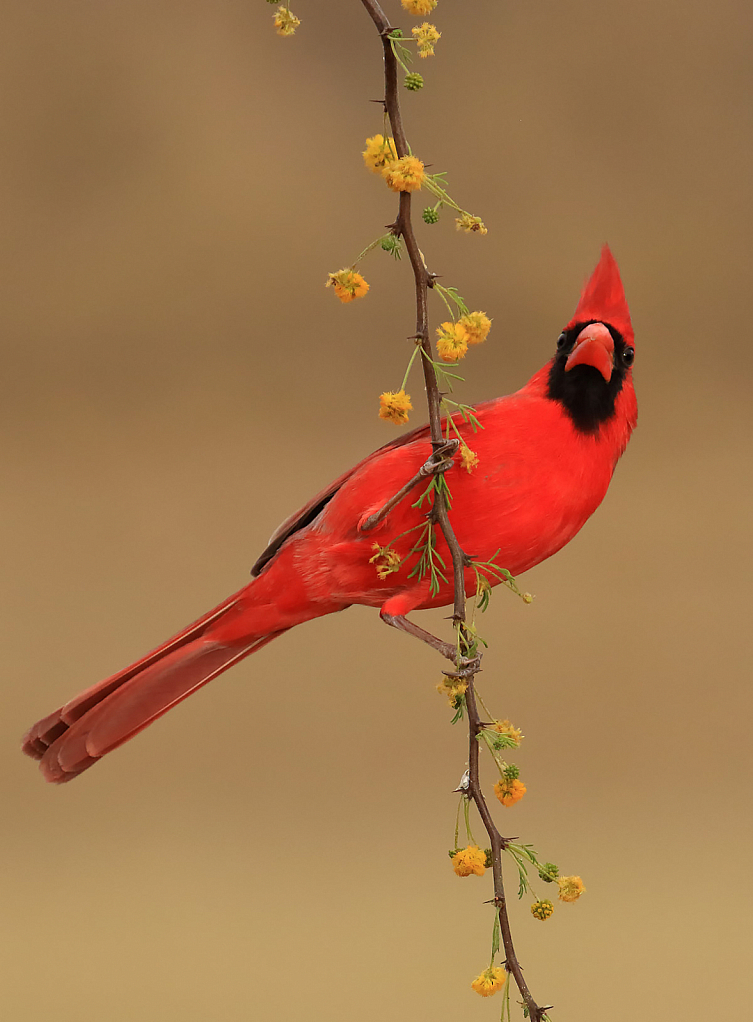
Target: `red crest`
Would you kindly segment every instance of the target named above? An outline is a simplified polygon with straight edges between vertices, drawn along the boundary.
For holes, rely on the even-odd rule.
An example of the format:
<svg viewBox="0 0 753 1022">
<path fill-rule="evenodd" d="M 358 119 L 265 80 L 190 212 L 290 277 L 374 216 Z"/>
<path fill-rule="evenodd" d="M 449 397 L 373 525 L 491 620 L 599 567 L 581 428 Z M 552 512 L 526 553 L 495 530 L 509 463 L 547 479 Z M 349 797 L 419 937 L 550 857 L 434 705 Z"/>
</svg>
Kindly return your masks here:
<svg viewBox="0 0 753 1022">
<path fill-rule="evenodd" d="M 627 303 L 617 263 L 608 246 L 604 244 L 599 262 L 584 287 L 575 314 L 565 329 L 568 330 L 577 324 L 592 321 L 602 322 L 615 328 L 622 336 L 626 343 L 634 347 L 634 335 Z"/>
</svg>

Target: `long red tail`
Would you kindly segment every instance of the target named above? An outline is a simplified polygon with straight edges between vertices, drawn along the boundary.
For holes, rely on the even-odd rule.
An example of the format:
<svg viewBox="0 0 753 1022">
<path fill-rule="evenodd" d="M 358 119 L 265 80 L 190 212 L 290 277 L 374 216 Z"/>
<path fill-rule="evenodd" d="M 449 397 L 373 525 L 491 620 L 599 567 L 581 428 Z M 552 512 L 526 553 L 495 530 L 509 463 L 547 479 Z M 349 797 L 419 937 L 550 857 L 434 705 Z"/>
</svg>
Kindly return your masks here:
<svg viewBox="0 0 753 1022">
<path fill-rule="evenodd" d="M 103 756 L 131 738 L 179 702 L 231 666 L 268 643 L 287 628 L 248 638 L 244 644 L 222 644 L 211 637 L 211 627 L 233 607 L 245 590 L 241 590 L 167 642 L 124 670 L 84 691 L 53 713 L 33 725 L 24 737 L 22 748 L 25 753 L 40 761 L 40 768 L 46 780 L 56 783 L 66 782 L 87 769 Z"/>
</svg>

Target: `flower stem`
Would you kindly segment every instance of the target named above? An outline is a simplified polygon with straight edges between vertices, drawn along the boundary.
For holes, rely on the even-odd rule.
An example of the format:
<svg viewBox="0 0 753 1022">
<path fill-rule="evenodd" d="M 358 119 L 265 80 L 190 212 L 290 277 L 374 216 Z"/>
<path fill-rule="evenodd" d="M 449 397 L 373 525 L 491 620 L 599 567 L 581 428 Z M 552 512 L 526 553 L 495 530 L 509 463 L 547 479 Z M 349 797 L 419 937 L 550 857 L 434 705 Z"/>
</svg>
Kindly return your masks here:
<svg viewBox="0 0 753 1022">
<path fill-rule="evenodd" d="M 420 349 L 418 344 L 414 346 L 414 350 L 409 361 L 402 383 L 401 388 L 404 392 L 406 386 L 409 374 L 416 357 Z"/>
<path fill-rule="evenodd" d="M 370 243 L 359 255 L 349 269 L 354 269 L 363 258 L 378 245 L 380 244 L 384 235 L 383 235 Z"/>
</svg>

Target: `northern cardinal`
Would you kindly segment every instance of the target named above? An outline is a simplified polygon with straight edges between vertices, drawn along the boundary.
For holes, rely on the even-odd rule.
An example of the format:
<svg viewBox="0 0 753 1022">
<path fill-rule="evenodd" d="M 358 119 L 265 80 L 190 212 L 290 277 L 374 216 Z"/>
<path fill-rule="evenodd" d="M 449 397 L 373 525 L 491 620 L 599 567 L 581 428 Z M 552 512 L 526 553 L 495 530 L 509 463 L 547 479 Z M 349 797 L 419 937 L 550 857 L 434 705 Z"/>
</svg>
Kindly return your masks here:
<svg viewBox="0 0 753 1022">
<path fill-rule="evenodd" d="M 23 740 L 23 751 L 37 760 L 47 781 L 69 781 L 220 673 L 299 623 L 358 604 L 379 607 L 384 621 L 433 642 L 449 656 L 453 651 L 405 618 L 412 610 L 447 605 L 453 601 L 452 576 L 432 596 L 428 578 L 408 577 L 419 555 L 410 553 L 418 532 L 404 533 L 425 521 L 426 509 L 414 508 L 416 489 L 400 501 L 374 530 L 362 526 L 417 473 L 433 451 L 426 425 L 377 450 L 322 491 L 280 526 L 252 570 L 253 581 L 186 629 L 125 670 L 89 688 L 32 727 Z M 469 472 L 457 460 L 445 475 L 453 497 L 451 519 L 462 549 L 479 561 L 488 561 L 499 551 L 495 561 L 516 576 L 552 555 L 574 537 L 604 498 L 618 460 L 625 449 L 638 416 L 632 377 L 634 335 L 617 264 L 606 245 L 572 318 L 557 340 L 555 355 L 517 393 L 477 405 L 474 411 L 482 427 L 476 434 L 458 420 L 459 430 L 478 457 L 478 466 Z M 380 578 L 372 558 L 375 543 L 407 558 L 399 569 Z M 475 573 L 468 568 L 465 581 L 468 593 L 475 592 Z M 437 550 L 449 566 L 449 552 L 439 534 Z"/>
</svg>

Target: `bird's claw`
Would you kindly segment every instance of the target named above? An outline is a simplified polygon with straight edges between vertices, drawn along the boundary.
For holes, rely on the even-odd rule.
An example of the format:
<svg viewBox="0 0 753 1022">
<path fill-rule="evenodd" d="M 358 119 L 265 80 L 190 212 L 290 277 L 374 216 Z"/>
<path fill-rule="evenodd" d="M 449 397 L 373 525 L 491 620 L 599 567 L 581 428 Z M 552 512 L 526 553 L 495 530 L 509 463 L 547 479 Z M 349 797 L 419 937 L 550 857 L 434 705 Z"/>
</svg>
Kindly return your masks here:
<svg viewBox="0 0 753 1022">
<path fill-rule="evenodd" d="M 455 671 L 444 671 L 442 672 L 446 677 L 462 679 L 473 675 L 479 671 L 481 662 L 482 654 L 478 653 L 472 657 L 457 657 L 456 650 L 453 649 L 452 655 L 444 654 L 455 662 L 456 666 Z"/>
<path fill-rule="evenodd" d="M 420 475 L 423 477 L 440 473 L 448 470 L 454 466 L 454 462 L 450 457 L 437 462 L 428 461 L 423 465 L 419 471 Z"/>
</svg>

